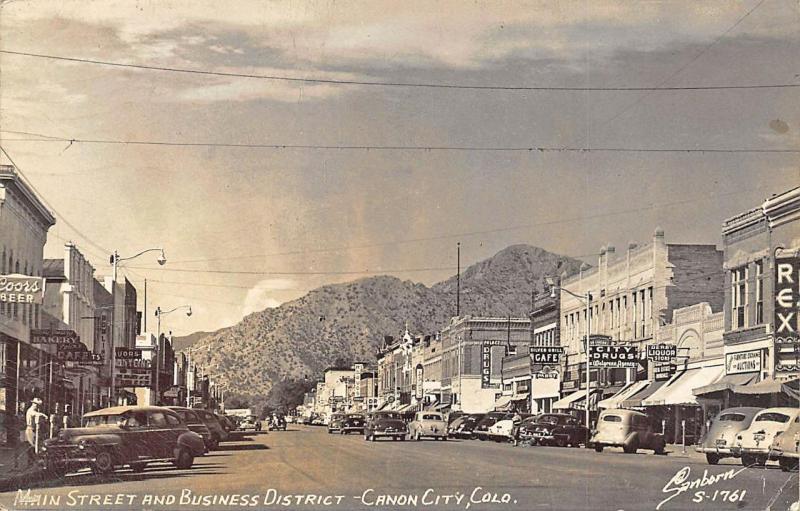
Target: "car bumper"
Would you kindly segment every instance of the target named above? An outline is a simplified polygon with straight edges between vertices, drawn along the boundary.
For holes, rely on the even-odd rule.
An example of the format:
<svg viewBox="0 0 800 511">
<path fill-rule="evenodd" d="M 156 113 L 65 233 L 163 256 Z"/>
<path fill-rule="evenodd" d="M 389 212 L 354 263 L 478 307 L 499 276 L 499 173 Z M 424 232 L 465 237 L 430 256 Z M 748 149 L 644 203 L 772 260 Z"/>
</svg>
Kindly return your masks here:
<svg viewBox="0 0 800 511">
<path fill-rule="evenodd" d="M 699 446 L 694 450 L 699 453 L 710 454 L 715 454 L 723 456 L 733 457 L 737 457 L 741 454 L 735 454 L 733 448 L 734 447 L 717 447 Z"/>
<path fill-rule="evenodd" d="M 42 454 L 42 459 L 46 467 L 73 467 L 86 466 L 92 464 L 96 459 L 94 450 L 88 449 L 81 449 L 76 446 L 47 446 Z"/>
<path fill-rule="evenodd" d="M 375 437 L 398 437 L 405 436 L 407 433 L 404 431 L 374 431 L 370 434 Z"/>
<path fill-rule="evenodd" d="M 354 427 L 345 427 L 340 430 L 346 433 L 353 432 L 362 432 L 364 431 L 364 427 L 352 426 Z"/>
</svg>

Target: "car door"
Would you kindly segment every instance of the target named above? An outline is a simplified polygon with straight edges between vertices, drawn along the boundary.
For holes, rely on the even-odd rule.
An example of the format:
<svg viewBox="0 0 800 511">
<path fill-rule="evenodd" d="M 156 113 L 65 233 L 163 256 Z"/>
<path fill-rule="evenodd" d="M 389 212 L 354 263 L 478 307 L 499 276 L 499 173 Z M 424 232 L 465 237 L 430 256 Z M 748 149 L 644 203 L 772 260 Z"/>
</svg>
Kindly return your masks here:
<svg viewBox="0 0 800 511">
<path fill-rule="evenodd" d="M 165 412 L 158 410 L 148 412 L 149 435 L 148 438 L 148 453 L 150 457 L 158 459 L 171 458 L 174 447 L 177 441 L 177 439 L 174 433 L 175 428 L 169 426 Z"/>
<path fill-rule="evenodd" d="M 123 463 L 137 460 L 148 457 L 146 443 L 148 435 L 148 421 L 146 413 L 139 411 L 134 411 L 126 414 L 124 424 L 121 430 L 120 435 L 121 443 L 119 452 Z"/>
</svg>

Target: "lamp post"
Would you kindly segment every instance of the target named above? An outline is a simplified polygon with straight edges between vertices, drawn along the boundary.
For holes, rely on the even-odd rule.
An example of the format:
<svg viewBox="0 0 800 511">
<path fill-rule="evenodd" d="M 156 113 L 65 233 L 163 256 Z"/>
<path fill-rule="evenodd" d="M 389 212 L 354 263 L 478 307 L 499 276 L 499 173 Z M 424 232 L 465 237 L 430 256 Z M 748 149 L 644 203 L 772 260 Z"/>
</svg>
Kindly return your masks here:
<svg viewBox="0 0 800 511">
<path fill-rule="evenodd" d="M 163 248 L 150 248 L 142 251 L 132 256 L 121 258 L 116 250 L 110 257 L 110 262 L 113 268 L 113 277 L 111 293 L 112 302 L 111 313 L 111 375 L 110 401 L 112 396 L 116 402 L 116 382 L 115 359 L 115 346 L 116 296 L 116 283 L 118 275 L 118 268 L 120 262 L 134 259 L 146 253 L 153 252 L 161 252 L 157 260 L 158 264 L 163 266 L 166 262 L 166 258 Z"/>
<path fill-rule="evenodd" d="M 161 318 L 162 316 L 184 308 L 188 309 L 186 313 L 187 317 L 191 317 L 192 313 L 191 305 L 183 305 L 164 312 L 160 307 L 156 307 L 155 314 L 157 318 L 157 340 L 155 352 L 156 356 L 156 380 L 155 384 L 156 396 L 156 403 L 160 403 L 161 397 L 160 385 L 161 347 L 160 339 L 161 333 Z"/>
<path fill-rule="evenodd" d="M 592 296 L 591 291 L 587 290 L 583 295 L 575 293 L 560 286 L 560 282 L 550 277 L 546 277 L 546 281 L 551 288 L 550 293 L 550 298 L 557 298 L 556 290 L 567 293 L 582 302 L 586 307 L 586 329 L 585 342 L 586 364 L 586 387 L 585 406 L 586 410 L 585 419 L 585 423 L 587 430 L 591 430 L 590 423 L 589 403 L 590 401 L 590 357 L 589 350 L 590 346 L 591 320 L 591 306 Z"/>
</svg>

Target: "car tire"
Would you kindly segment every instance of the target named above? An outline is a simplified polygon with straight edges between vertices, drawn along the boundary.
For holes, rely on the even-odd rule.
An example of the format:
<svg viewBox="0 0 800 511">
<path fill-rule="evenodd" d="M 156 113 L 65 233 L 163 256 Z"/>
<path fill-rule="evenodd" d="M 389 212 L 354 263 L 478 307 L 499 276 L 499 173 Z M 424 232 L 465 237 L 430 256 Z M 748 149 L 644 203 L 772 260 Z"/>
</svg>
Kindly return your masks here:
<svg viewBox="0 0 800 511">
<path fill-rule="evenodd" d="M 562 436 L 557 436 L 554 442 L 555 446 L 560 447 L 566 447 L 567 443 L 566 439 Z"/>
<path fill-rule="evenodd" d="M 130 466 L 131 470 L 136 473 L 140 473 L 144 471 L 148 463 L 144 462 L 139 462 L 137 463 L 131 463 Z"/>
<path fill-rule="evenodd" d="M 629 441 L 631 442 L 626 443 L 623 447 L 624 452 L 628 454 L 635 454 L 638 450 L 639 445 L 638 439 L 634 438 Z"/>
<path fill-rule="evenodd" d="M 604 446 L 601 444 L 595 444 L 594 446 L 594 450 L 599 453 L 603 452 L 603 450 Z"/>
<path fill-rule="evenodd" d="M 53 479 L 63 479 L 66 475 L 68 473 L 68 469 L 66 465 L 53 464 L 47 467 L 45 472 L 48 478 Z"/>
<path fill-rule="evenodd" d="M 91 468 L 93 473 L 100 475 L 112 473 L 114 470 L 114 461 L 111 452 L 107 450 L 103 450 L 98 452 L 93 463 Z"/>
<path fill-rule="evenodd" d="M 741 460 L 742 466 L 749 467 L 763 465 L 760 461 L 759 457 L 749 454 L 742 454 Z"/>
<path fill-rule="evenodd" d="M 662 439 L 654 450 L 655 455 L 664 455 L 665 453 L 666 445 L 665 440 Z"/>
<path fill-rule="evenodd" d="M 715 453 L 706 453 L 706 459 L 708 464 L 711 465 L 717 465 L 721 459 L 719 455 Z"/>
<path fill-rule="evenodd" d="M 447 441 L 448 439 L 448 437 L 447 436 L 443 436 L 442 438 L 441 436 L 442 441 Z"/>
<path fill-rule="evenodd" d="M 178 469 L 187 469 L 191 468 L 193 464 L 194 458 L 190 451 L 184 448 L 179 448 L 178 454 L 174 463 Z"/>
<path fill-rule="evenodd" d="M 781 470 L 785 472 L 789 472 L 798 471 L 798 464 L 800 460 L 795 458 L 783 457 L 779 457 L 779 463 Z"/>
<path fill-rule="evenodd" d="M 400 437 L 399 436 L 399 441 L 405 441 L 406 439 L 405 435 Z"/>
</svg>

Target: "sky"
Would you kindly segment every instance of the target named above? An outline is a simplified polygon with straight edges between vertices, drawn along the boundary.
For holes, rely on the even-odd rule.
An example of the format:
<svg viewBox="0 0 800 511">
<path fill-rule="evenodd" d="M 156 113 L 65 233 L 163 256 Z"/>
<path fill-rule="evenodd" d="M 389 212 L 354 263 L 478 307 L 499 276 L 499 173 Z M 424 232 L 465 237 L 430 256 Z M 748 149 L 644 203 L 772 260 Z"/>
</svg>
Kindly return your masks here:
<svg viewBox="0 0 800 511">
<path fill-rule="evenodd" d="M 203 143 L 338 146 L 507 147 L 670 149 L 800 149 L 800 88 L 632 91 L 584 90 L 528 90 L 385 86 L 276 80 L 128 68 L 0 53 L 0 143 L 59 219 L 49 233 L 45 257 L 61 257 L 65 241 L 74 241 L 102 276 L 109 273 L 108 255 L 116 249 L 123 258 L 150 247 L 163 247 L 169 262 L 160 268 L 153 253 L 124 263 L 122 272 L 142 291 L 147 278 L 148 312 L 190 304 L 195 314 L 164 316 L 164 329 L 180 334 L 232 325 L 246 314 L 292 300 L 321 285 L 383 273 L 431 285 L 454 274 L 456 243 L 461 241 L 463 266 L 482 260 L 511 244 L 526 243 L 593 262 L 602 245 L 649 241 L 656 227 L 664 228 L 668 242 L 720 244 L 721 221 L 800 183 L 799 153 L 528 151 L 214 147 Z M 0 3 L 0 50 L 164 68 L 340 81 L 566 88 L 695 87 L 800 83 L 800 7 L 792 0 L 453 2 L 372 1 L 264 2 L 6 0 Z M 183 142 L 192 146 L 87 143 L 80 140 Z"/>
</svg>

